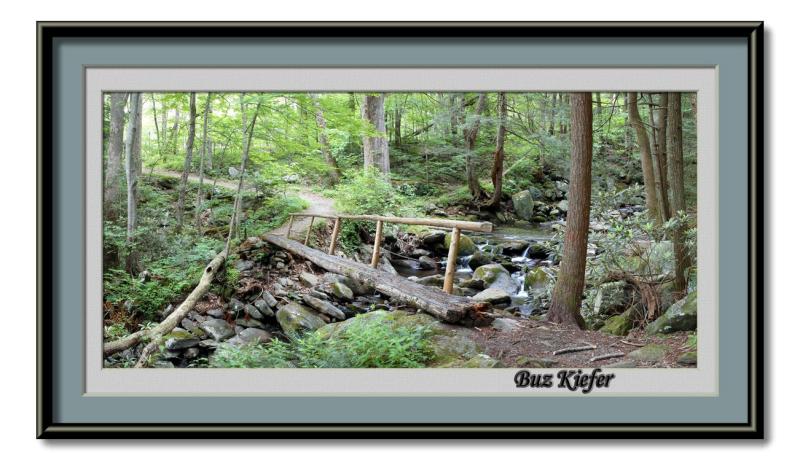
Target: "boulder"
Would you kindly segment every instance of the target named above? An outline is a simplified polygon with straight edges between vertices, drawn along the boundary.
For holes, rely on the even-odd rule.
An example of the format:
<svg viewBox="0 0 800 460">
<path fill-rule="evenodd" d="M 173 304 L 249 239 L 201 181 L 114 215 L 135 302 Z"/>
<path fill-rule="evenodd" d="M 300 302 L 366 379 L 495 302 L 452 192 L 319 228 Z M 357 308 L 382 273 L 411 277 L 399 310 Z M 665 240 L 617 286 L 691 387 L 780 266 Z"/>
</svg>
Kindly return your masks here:
<svg viewBox="0 0 800 460">
<path fill-rule="evenodd" d="M 419 278 L 415 280 L 418 284 L 422 284 L 422 285 L 435 287 L 442 288 L 444 283 L 444 275 L 436 274 L 437 275 L 432 275 L 424 277 Z"/>
<path fill-rule="evenodd" d="M 328 301 L 307 295 L 303 295 L 302 298 L 305 304 L 324 314 L 341 320 L 345 320 L 345 314 L 338 308 Z"/>
<path fill-rule="evenodd" d="M 315 274 L 304 272 L 299 275 L 301 283 L 308 287 L 313 287 L 320 283 L 319 279 Z"/>
<path fill-rule="evenodd" d="M 668 308 L 661 316 L 647 326 L 645 330 L 647 334 L 664 334 L 679 331 L 689 331 L 696 330 L 697 324 L 697 292 L 694 291 Z"/>
<path fill-rule="evenodd" d="M 468 264 L 473 271 L 477 269 L 478 267 L 492 263 L 492 259 L 491 255 L 484 252 L 480 250 L 476 250 L 468 260 Z"/>
<path fill-rule="evenodd" d="M 691 351 L 685 353 L 678 357 L 676 362 L 681 365 L 692 366 L 697 365 L 697 351 Z"/>
<path fill-rule="evenodd" d="M 266 302 L 263 298 L 259 298 L 254 301 L 253 306 L 260 312 L 263 317 L 274 317 L 274 313 L 267 301 Z"/>
<path fill-rule="evenodd" d="M 167 349 L 171 351 L 182 350 L 197 346 L 200 342 L 200 339 L 185 330 L 176 329 L 165 336 L 165 345 Z"/>
<path fill-rule="evenodd" d="M 666 355 L 668 348 L 666 345 L 654 344 L 649 344 L 627 354 L 627 358 L 631 360 L 642 362 L 649 362 L 651 363 L 661 361 Z"/>
<path fill-rule="evenodd" d="M 267 343 L 272 339 L 272 335 L 268 332 L 259 328 L 246 328 L 240 332 L 234 337 L 228 340 L 227 343 L 238 347 L 248 344 L 259 343 Z"/>
<path fill-rule="evenodd" d="M 534 198 L 529 190 L 524 190 L 517 193 L 512 196 L 512 201 L 515 213 L 518 217 L 526 221 L 530 221 L 534 216 Z"/>
<path fill-rule="evenodd" d="M 487 302 L 493 305 L 504 304 L 509 304 L 511 300 L 509 293 L 503 290 L 495 288 L 490 288 L 482 291 L 474 296 L 473 297 L 474 300 L 482 302 Z"/>
<path fill-rule="evenodd" d="M 556 208 L 565 214 L 568 210 L 568 201 L 566 200 L 561 200 L 556 204 Z"/>
<path fill-rule="evenodd" d="M 524 283 L 524 287 L 526 291 L 536 290 L 537 289 L 546 288 L 549 280 L 549 276 L 543 268 L 539 267 L 534 267 L 525 274 Z"/>
<path fill-rule="evenodd" d="M 200 328 L 212 337 L 217 342 L 233 337 L 235 333 L 234 329 L 225 320 L 219 319 L 209 319 L 200 324 Z"/>
<path fill-rule="evenodd" d="M 506 255 L 514 256 L 523 254 L 529 246 L 529 242 L 522 240 L 505 240 L 497 244 L 500 248 L 502 253 Z"/>
<path fill-rule="evenodd" d="M 264 291 L 262 295 L 262 299 L 267 303 L 268 307 L 273 308 L 277 306 L 278 302 L 272 294 L 268 291 Z"/>
<path fill-rule="evenodd" d="M 592 291 L 590 293 L 588 300 L 594 314 L 604 316 L 618 314 L 626 308 L 630 303 L 632 294 L 625 281 L 616 281 L 602 284 Z"/>
<path fill-rule="evenodd" d="M 422 243 L 426 248 L 435 249 L 440 246 L 444 245 L 445 236 L 445 232 L 441 231 L 433 231 L 422 235 L 421 239 Z"/>
<path fill-rule="evenodd" d="M 541 189 L 535 186 L 528 187 L 528 191 L 533 200 L 540 201 L 544 198 L 544 194 L 541 190 Z"/>
<path fill-rule="evenodd" d="M 436 261 L 432 258 L 428 256 L 424 255 L 419 257 L 418 262 L 419 260 L 419 265 L 421 269 L 435 269 L 438 265 Z"/>
<path fill-rule="evenodd" d="M 323 276 L 323 282 L 330 283 L 339 282 L 344 284 L 351 289 L 352 292 L 356 295 L 364 295 L 371 294 L 375 291 L 364 283 L 350 277 L 330 272 L 326 272 Z"/>
<path fill-rule="evenodd" d="M 612 316 L 605 320 L 605 323 L 599 331 L 614 335 L 622 336 L 626 336 L 633 327 L 633 323 L 625 314 L 621 315 Z"/>
<path fill-rule="evenodd" d="M 499 331 L 513 331 L 521 327 L 519 321 L 509 318 L 496 318 L 491 324 L 492 328 Z"/>
<path fill-rule="evenodd" d="M 256 307 L 252 304 L 248 304 L 246 305 L 245 306 L 245 311 L 249 317 L 254 319 L 256 320 L 260 320 L 264 319 L 264 314 Z"/>
<path fill-rule="evenodd" d="M 277 320 L 284 332 L 288 335 L 295 335 L 301 332 L 308 331 L 313 331 L 325 326 L 326 322 L 313 310 L 294 302 L 290 302 L 281 306 L 276 315 Z"/>
<path fill-rule="evenodd" d="M 472 254 L 476 251 L 476 247 L 474 243 L 471 238 L 465 235 L 460 235 L 459 240 L 458 252 L 458 256 L 467 256 Z M 445 249 L 449 248 L 451 241 L 452 237 L 453 236 L 449 233 L 445 235 L 444 241 L 444 245 Z"/>
<path fill-rule="evenodd" d="M 475 270 L 472 278 L 476 280 L 482 280 L 486 288 L 494 288 L 499 289 L 509 294 L 515 294 L 517 291 L 517 287 L 507 270 L 502 265 L 494 263 L 496 264 L 492 264 L 484 265 Z"/>
<path fill-rule="evenodd" d="M 343 300 L 352 301 L 354 297 L 353 291 L 345 284 L 340 282 L 335 282 L 330 285 L 330 294 L 334 296 L 339 299 Z"/>
</svg>

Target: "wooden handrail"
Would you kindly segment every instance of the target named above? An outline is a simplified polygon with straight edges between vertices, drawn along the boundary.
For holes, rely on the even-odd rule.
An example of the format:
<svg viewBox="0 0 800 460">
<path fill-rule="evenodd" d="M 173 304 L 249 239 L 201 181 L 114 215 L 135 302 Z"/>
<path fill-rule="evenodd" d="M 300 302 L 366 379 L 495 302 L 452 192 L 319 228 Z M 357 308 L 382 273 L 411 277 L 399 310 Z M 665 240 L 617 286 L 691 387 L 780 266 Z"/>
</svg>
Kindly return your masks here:
<svg viewBox="0 0 800 460">
<path fill-rule="evenodd" d="M 334 215 L 307 213 L 293 213 L 289 216 L 304 217 L 314 217 L 318 218 L 352 220 L 381 221 L 387 223 L 392 223 L 412 225 L 420 225 L 443 228 L 458 228 L 461 230 L 480 232 L 493 232 L 493 224 L 490 222 L 479 222 L 425 218 L 413 218 L 386 216 L 366 215 Z"/>
<path fill-rule="evenodd" d="M 448 250 L 448 255 L 443 290 L 450 295 L 452 292 L 461 232 L 462 230 L 482 232 L 493 232 L 493 224 L 489 222 L 476 222 L 440 219 L 420 218 L 410 218 L 387 216 L 363 215 L 332 215 L 309 213 L 291 213 L 286 238 L 289 239 L 292 225 L 296 217 L 310 217 L 312 226 L 314 218 L 334 219 L 335 223 L 328 251 L 331 256 L 335 251 L 339 234 L 341 230 L 341 224 L 343 220 L 363 220 L 377 222 L 376 234 L 371 261 L 372 268 L 377 267 L 380 257 L 380 247 L 384 222 L 452 229 L 451 240 Z M 310 237 L 311 225 L 310 224 L 306 234 L 304 245 L 307 245 Z"/>
</svg>

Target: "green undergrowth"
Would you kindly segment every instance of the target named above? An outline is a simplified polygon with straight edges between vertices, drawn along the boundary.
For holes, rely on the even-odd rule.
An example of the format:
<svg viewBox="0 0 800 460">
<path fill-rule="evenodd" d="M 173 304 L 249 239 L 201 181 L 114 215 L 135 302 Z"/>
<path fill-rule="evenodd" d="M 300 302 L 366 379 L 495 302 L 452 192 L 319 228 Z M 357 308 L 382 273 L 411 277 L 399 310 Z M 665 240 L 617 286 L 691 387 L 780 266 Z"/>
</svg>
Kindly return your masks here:
<svg viewBox="0 0 800 460">
<path fill-rule="evenodd" d="M 286 368 L 290 367 L 309 368 L 421 368 L 433 357 L 433 349 L 430 341 L 431 331 L 428 327 L 419 325 L 398 325 L 386 320 L 368 320 L 361 316 L 356 316 L 341 333 L 330 335 L 320 331 L 309 333 L 286 342 L 274 338 L 270 343 L 244 346 L 240 348 L 224 345 L 217 349 L 211 362 L 211 367 L 236 368 Z"/>
</svg>

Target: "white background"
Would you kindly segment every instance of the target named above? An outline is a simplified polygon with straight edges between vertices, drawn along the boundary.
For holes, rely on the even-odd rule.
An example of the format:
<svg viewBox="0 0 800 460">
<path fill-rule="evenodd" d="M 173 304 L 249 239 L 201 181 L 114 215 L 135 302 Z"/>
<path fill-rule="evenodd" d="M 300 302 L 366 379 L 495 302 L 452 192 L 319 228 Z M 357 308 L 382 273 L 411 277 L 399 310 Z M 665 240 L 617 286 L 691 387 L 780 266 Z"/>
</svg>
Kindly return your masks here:
<svg viewBox="0 0 800 460">
<path fill-rule="evenodd" d="M 674 0 L 662 4 L 637 0 L 618 1 L 572 0 L 568 2 L 478 1 L 435 2 L 428 0 L 380 1 L 334 1 L 248 2 L 239 0 L 175 2 L 161 0 L 56 2 L 6 2 L 2 16 L 3 95 L 0 116 L 2 159 L 0 177 L 2 264 L 0 300 L 0 367 L 2 371 L 0 450 L 4 458 L 114 459 L 193 458 L 248 456 L 261 459 L 315 456 L 357 458 L 408 458 L 428 454 L 439 458 L 558 457 L 574 459 L 578 456 L 655 459 L 696 456 L 736 459 L 765 455 L 775 458 L 797 456 L 798 364 L 797 329 L 800 325 L 800 303 L 795 296 L 798 253 L 797 244 L 800 155 L 797 139 L 797 104 L 792 96 L 798 82 L 800 31 L 790 2 L 741 1 L 709 2 Z M 766 102 L 767 270 L 767 298 L 764 307 L 767 313 L 767 422 L 767 442 L 496 441 L 407 442 L 263 441 L 102 441 L 45 442 L 35 440 L 35 88 L 35 20 L 765 20 L 767 25 Z"/>
</svg>

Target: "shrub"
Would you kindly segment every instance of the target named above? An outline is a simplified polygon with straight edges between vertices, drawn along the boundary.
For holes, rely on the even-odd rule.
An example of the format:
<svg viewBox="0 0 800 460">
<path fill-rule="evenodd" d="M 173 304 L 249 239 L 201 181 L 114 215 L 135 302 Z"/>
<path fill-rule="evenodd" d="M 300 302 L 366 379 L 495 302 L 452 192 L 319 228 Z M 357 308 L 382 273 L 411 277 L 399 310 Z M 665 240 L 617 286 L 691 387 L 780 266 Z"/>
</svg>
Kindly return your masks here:
<svg viewBox="0 0 800 460">
<path fill-rule="evenodd" d="M 414 368 L 423 367 L 433 356 L 430 340 L 431 330 L 425 326 L 397 325 L 394 321 L 357 316 L 341 333 L 328 337 L 324 333 L 314 332 L 294 338 L 288 343 L 274 339 L 268 344 L 244 346 L 240 348 L 224 345 L 217 349 L 211 362 L 213 367 L 244 367 L 249 368 L 264 367 L 343 368 Z"/>
</svg>

